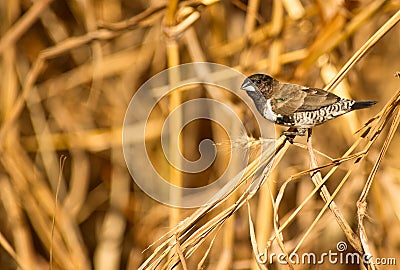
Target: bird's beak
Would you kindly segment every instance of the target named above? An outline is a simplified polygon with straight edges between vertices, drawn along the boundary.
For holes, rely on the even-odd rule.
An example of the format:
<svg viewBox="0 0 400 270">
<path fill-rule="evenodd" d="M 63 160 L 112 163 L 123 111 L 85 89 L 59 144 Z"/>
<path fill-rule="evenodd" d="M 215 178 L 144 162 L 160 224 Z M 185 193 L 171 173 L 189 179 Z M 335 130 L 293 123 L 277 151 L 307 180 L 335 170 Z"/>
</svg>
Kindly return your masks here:
<svg viewBox="0 0 400 270">
<path fill-rule="evenodd" d="M 256 91 L 256 87 L 250 79 L 246 78 L 242 84 L 241 87 L 242 90 L 249 91 Z"/>
</svg>

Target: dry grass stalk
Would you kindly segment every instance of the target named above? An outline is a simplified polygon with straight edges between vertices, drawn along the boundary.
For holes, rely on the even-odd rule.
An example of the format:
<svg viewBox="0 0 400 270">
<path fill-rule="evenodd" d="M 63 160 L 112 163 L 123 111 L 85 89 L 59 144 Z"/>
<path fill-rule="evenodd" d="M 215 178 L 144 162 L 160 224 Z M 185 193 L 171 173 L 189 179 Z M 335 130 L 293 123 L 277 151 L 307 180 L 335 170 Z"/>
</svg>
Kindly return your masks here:
<svg viewBox="0 0 400 270">
<path fill-rule="evenodd" d="M 396 236 L 400 218 L 398 157 L 399 94 L 393 90 L 398 88 L 389 78 L 395 71 L 397 23 L 400 18 L 398 3 L 391 1 L 346 1 L 340 5 L 333 1 L 315 3 L 295 0 L 249 1 L 247 5 L 240 1 L 195 0 L 154 3 L 119 1 L 89 1 L 77 2 L 40 0 L 35 2 L 7 1 L 0 5 L 0 113 L 1 117 L 0 132 L 0 214 L 0 268 L 42 269 L 46 268 L 69 269 L 168 269 L 180 264 L 185 269 L 219 268 L 230 269 L 237 267 L 252 269 L 274 267 L 253 260 L 266 251 L 281 251 L 287 255 L 293 252 L 328 250 L 334 241 L 343 237 L 361 254 L 370 253 L 375 257 L 398 257 L 400 239 Z M 275 148 L 261 156 L 257 150 L 266 142 L 262 140 L 237 140 L 235 147 L 250 147 L 255 153 L 242 178 L 237 180 L 218 201 L 183 218 L 190 211 L 171 210 L 150 200 L 136 188 L 132 189 L 120 145 L 124 113 L 131 97 L 144 81 L 167 67 L 193 61 L 208 61 L 222 63 L 245 72 L 267 72 L 283 79 L 320 85 L 337 75 L 325 88 L 332 91 L 346 76 L 345 94 L 361 100 L 369 96 L 380 101 L 374 108 L 338 119 L 317 129 L 308 144 L 297 138 L 293 146 L 280 137 Z M 249 131 L 257 135 L 248 108 L 232 95 L 205 86 L 198 96 L 193 89 L 177 91 L 168 99 L 162 99 L 148 123 L 149 131 L 145 135 L 149 156 L 163 175 L 180 185 L 186 184 L 186 177 L 168 167 L 157 143 L 165 115 L 182 102 L 197 96 L 210 97 L 224 103 L 240 115 Z M 193 154 L 192 144 L 203 138 L 212 137 L 217 145 L 227 138 L 220 128 L 202 123 L 179 143 L 183 152 Z M 208 172 L 193 179 L 207 185 L 223 168 L 223 162 L 218 162 Z M 388 104 L 354 136 L 350 131 L 343 131 L 343 126 L 360 127 L 364 117 L 381 108 L 382 104 Z M 138 134 L 140 122 L 132 126 L 132 142 L 144 140 Z M 329 217 L 335 217 L 339 226 L 327 233 L 324 224 L 332 226 Z M 68 156 L 63 173 L 59 179 L 59 159 Z M 295 185 L 309 183 L 303 194 Z M 267 180 L 264 168 L 276 169 Z M 365 223 L 365 216 L 375 219 L 373 224 Z M 248 205 L 247 213 L 240 210 L 243 205 Z M 308 157 L 313 161 L 309 169 L 307 164 Z M 294 269 L 303 269 L 298 265 L 289 265 Z M 315 199 L 322 192 L 323 201 Z M 353 48 L 362 46 L 355 54 Z M 329 209 L 334 215 L 324 214 Z"/>
</svg>

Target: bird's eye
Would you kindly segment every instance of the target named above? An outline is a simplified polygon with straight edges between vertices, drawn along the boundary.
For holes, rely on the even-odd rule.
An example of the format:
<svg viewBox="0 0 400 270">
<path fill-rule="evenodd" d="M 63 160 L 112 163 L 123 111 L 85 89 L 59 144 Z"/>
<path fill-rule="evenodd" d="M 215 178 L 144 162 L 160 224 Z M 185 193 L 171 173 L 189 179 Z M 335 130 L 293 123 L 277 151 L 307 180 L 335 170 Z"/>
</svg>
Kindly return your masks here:
<svg viewBox="0 0 400 270">
<path fill-rule="evenodd" d="M 257 84 L 261 84 L 261 80 L 259 78 L 256 82 Z"/>
</svg>

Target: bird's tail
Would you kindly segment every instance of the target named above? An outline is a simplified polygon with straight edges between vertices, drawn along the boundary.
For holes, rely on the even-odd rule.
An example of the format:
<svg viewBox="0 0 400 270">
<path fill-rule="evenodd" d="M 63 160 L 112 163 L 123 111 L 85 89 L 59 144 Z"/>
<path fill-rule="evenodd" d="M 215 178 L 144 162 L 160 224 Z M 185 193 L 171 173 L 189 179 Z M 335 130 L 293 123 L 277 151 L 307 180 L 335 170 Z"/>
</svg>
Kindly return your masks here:
<svg viewBox="0 0 400 270">
<path fill-rule="evenodd" d="M 361 109 L 368 108 L 372 106 L 378 102 L 376 101 L 355 101 L 355 103 L 351 106 L 351 110 L 356 110 Z"/>
</svg>

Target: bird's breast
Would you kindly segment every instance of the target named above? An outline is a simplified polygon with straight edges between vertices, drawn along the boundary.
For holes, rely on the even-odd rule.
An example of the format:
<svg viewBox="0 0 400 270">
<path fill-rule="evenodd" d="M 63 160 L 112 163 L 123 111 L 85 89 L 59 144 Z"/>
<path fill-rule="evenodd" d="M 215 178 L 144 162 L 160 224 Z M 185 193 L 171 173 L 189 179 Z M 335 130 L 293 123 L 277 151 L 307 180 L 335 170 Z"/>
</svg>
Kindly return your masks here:
<svg viewBox="0 0 400 270">
<path fill-rule="evenodd" d="M 278 116 L 272 109 L 271 103 L 271 99 L 267 99 L 266 103 L 264 108 L 263 115 L 267 120 L 274 122 L 276 122 Z"/>
</svg>

